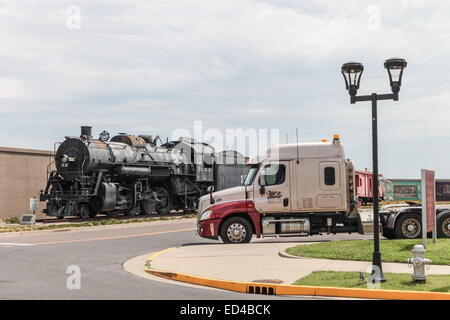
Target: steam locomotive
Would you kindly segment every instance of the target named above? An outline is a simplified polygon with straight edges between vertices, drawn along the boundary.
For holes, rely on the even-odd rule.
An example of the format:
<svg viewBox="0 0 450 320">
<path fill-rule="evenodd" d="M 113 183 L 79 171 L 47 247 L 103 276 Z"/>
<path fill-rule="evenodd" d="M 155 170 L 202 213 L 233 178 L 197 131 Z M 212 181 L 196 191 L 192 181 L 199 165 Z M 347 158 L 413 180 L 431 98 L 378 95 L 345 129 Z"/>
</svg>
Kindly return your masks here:
<svg viewBox="0 0 450 320">
<path fill-rule="evenodd" d="M 60 144 L 55 153 L 54 161 L 55 171 L 47 170 L 47 184 L 45 190 L 40 191 L 40 201 L 46 201 L 45 214 L 61 218 L 68 216 L 78 216 L 82 218 L 93 217 L 102 212 L 113 218 L 122 213 L 129 216 L 154 213 L 166 214 L 174 210 L 182 210 L 187 213 L 197 210 L 198 198 L 207 192 L 209 186 L 226 188 L 240 184 L 241 176 L 246 172 L 245 157 L 236 152 L 221 153 L 219 159 L 227 159 L 226 163 L 217 163 L 215 149 L 206 143 L 197 142 L 189 138 L 181 138 L 175 141 L 168 141 L 162 144 L 160 138 L 146 135 L 135 136 L 121 133 L 109 139 L 109 133 L 103 131 L 98 139 L 92 139 L 92 127 L 82 126 L 80 137 L 68 137 Z M 219 181 L 219 177 L 227 177 L 227 182 Z M 161 144 L 157 145 L 159 139 Z"/>
</svg>

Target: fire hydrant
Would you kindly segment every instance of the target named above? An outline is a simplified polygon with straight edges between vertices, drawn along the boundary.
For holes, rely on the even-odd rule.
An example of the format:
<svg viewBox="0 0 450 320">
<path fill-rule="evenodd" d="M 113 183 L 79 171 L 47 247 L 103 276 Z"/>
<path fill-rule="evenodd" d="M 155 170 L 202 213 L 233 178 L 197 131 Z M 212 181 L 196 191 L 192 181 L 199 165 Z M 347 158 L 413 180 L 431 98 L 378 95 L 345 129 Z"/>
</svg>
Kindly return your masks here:
<svg viewBox="0 0 450 320">
<path fill-rule="evenodd" d="M 431 260 L 426 258 L 424 258 L 425 250 L 423 246 L 419 244 L 414 246 L 413 251 L 412 249 L 413 258 L 408 258 L 408 267 L 412 264 L 413 268 L 413 273 L 412 278 L 414 282 L 418 282 L 425 283 L 426 281 L 426 277 L 425 268 L 426 264 L 430 269 Z"/>
</svg>

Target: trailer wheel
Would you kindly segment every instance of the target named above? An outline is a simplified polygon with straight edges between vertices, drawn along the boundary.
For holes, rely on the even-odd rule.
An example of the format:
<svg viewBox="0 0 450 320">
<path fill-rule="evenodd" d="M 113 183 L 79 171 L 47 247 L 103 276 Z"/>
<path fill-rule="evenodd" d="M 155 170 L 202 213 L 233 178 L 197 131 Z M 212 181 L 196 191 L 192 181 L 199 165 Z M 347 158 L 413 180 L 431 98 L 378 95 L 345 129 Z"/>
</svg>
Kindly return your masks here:
<svg viewBox="0 0 450 320">
<path fill-rule="evenodd" d="M 420 238 L 422 234 L 421 218 L 418 214 L 412 213 L 406 213 L 399 217 L 395 225 L 395 238 L 410 239 Z"/>
<path fill-rule="evenodd" d="M 91 213 L 91 212 L 90 208 L 88 204 L 83 203 L 83 204 L 80 205 L 79 214 L 80 218 L 85 219 L 89 218 Z"/>
<path fill-rule="evenodd" d="M 446 212 L 440 215 L 439 215 L 436 228 L 437 230 L 437 236 L 440 238 L 450 238 L 450 212 Z"/>
<path fill-rule="evenodd" d="M 252 228 L 249 222 L 245 219 L 241 217 L 233 217 L 223 222 L 225 223 L 221 226 L 220 235 L 224 243 L 236 243 L 234 244 L 243 243 L 247 243 L 251 241 L 252 235 Z"/>
</svg>

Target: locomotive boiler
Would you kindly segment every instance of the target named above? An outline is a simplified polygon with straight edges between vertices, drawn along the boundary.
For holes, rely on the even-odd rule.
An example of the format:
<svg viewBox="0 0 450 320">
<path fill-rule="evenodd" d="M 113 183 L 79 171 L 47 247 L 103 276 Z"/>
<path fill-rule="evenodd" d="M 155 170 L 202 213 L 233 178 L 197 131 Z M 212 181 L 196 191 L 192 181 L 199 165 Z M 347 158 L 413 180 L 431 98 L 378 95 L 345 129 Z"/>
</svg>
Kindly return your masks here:
<svg viewBox="0 0 450 320">
<path fill-rule="evenodd" d="M 186 212 L 194 212 L 197 208 L 198 198 L 207 192 L 208 187 L 214 185 L 214 174 L 216 170 L 215 151 L 213 147 L 205 143 L 197 142 L 189 138 L 183 138 L 157 145 L 159 138 L 145 135 L 135 136 L 123 133 L 117 135 L 109 139 L 109 134 L 104 130 L 98 139 L 92 138 L 92 128 L 83 126 L 79 137 L 68 137 L 60 144 L 55 153 L 54 162 L 56 170 L 48 171 L 47 187 L 40 194 L 40 200 L 46 202 L 45 214 L 61 218 L 68 216 L 93 217 L 102 211 L 112 217 L 122 214 L 128 215 L 147 214 L 155 212 L 163 214 L 168 213 L 172 210 L 182 210 Z M 245 163 L 236 164 L 244 173 Z M 240 181 L 233 181 L 234 186 Z"/>
</svg>

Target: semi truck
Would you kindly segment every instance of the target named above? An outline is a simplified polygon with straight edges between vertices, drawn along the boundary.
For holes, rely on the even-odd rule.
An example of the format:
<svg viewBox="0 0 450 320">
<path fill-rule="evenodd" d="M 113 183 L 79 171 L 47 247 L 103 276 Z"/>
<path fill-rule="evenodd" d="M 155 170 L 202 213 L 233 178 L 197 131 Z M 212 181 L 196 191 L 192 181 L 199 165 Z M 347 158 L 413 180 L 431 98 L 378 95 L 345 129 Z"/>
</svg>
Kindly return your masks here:
<svg viewBox="0 0 450 320">
<path fill-rule="evenodd" d="M 365 230 L 373 231 L 373 218 L 372 212 L 365 214 L 357 210 L 358 201 L 356 191 L 354 161 L 345 158 L 344 148 L 339 135 L 334 135 L 332 140 L 313 143 L 300 143 L 280 145 L 269 149 L 261 155 L 251 159 L 246 163 L 249 167 L 243 185 L 215 192 L 211 187 L 208 194 L 200 197 L 197 224 L 197 232 L 199 236 L 211 239 L 221 238 L 224 243 L 249 243 L 254 235 L 259 237 L 303 236 L 326 233 L 355 233 L 364 234 Z M 421 238 L 421 207 L 392 207 L 387 210 L 381 210 L 379 228 L 387 238 Z M 436 209 L 438 237 L 450 237 L 450 211 L 443 209 Z"/>
<path fill-rule="evenodd" d="M 356 207 L 357 201 L 355 190 L 355 169 L 354 162 L 345 158 L 344 148 L 339 135 L 334 135 L 333 140 L 314 143 L 298 143 L 281 145 L 270 148 L 263 154 L 249 160 L 247 164 L 249 168 L 243 185 L 215 192 L 210 188 L 209 193 L 199 198 L 197 233 L 202 237 L 213 239 L 221 238 L 224 243 L 246 243 L 251 241 L 253 234 L 257 237 L 314 235 L 325 232 L 330 233 L 364 233 L 361 217 Z"/>
</svg>

